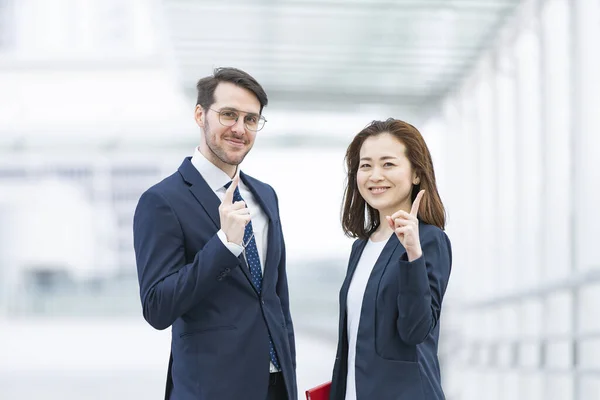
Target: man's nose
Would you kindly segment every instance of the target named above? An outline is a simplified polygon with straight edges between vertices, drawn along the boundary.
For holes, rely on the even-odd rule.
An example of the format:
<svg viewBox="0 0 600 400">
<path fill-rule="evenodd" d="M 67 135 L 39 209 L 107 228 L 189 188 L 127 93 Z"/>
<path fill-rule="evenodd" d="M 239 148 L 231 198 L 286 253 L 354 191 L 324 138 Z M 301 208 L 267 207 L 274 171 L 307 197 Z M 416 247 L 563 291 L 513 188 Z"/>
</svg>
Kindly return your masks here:
<svg viewBox="0 0 600 400">
<path fill-rule="evenodd" d="M 232 131 L 237 132 L 235 133 L 243 134 L 245 131 L 245 125 L 244 118 L 240 116 L 232 127 L 231 126 Z"/>
</svg>

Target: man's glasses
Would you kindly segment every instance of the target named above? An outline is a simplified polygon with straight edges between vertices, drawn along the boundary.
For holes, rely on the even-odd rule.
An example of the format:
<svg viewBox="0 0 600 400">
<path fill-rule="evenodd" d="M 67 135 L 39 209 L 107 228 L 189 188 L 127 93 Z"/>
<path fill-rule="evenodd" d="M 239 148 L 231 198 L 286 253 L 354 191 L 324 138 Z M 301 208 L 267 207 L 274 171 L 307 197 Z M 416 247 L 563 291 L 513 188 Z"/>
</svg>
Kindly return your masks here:
<svg viewBox="0 0 600 400">
<path fill-rule="evenodd" d="M 248 130 L 253 131 L 260 131 L 264 126 L 267 120 L 262 116 L 257 114 L 251 113 L 246 113 L 232 109 L 224 109 L 219 111 L 211 108 L 209 109 L 219 114 L 219 122 L 224 126 L 230 127 L 236 124 L 241 114 L 245 114 L 244 119 L 244 125 Z"/>
</svg>

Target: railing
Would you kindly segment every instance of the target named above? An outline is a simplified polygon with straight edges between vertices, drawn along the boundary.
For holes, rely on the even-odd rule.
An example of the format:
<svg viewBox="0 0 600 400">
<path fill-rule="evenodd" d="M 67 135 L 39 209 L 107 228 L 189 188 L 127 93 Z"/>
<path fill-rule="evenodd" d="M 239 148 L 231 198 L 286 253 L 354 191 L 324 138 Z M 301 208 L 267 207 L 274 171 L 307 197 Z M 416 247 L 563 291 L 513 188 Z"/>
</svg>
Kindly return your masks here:
<svg viewBox="0 0 600 400">
<path fill-rule="evenodd" d="M 592 285 L 600 283 L 600 267 L 583 271 L 574 271 L 571 275 L 535 286 L 475 302 L 453 303 L 445 309 L 446 315 L 454 324 L 444 332 L 440 353 L 440 359 L 444 368 L 459 368 L 466 371 L 489 372 L 501 375 L 509 373 L 538 373 L 549 376 L 562 375 L 572 377 L 572 392 L 568 398 L 575 400 L 584 400 L 600 398 L 599 392 L 593 395 L 583 392 L 581 380 L 591 378 L 600 385 L 600 361 L 594 361 L 600 359 L 600 323 L 594 324 L 594 329 L 581 330 L 581 290 Z M 465 315 L 478 316 L 512 306 L 516 307 L 537 300 L 541 303 L 544 318 L 552 318 L 552 311 L 544 302 L 552 296 L 561 293 L 568 293 L 571 297 L 566 322 L 569 326 L 560 333 L 547 333 L 540 329 L 534 334 L 519 334 L 519 326 L 512 335 L 504 334 L 491 338 L 474 339 L 465 333 L 465 328 L 461 324 Z M 600 314 L 600 304 L 587 306 L 599 312 L 588 317 L 597 319 Z"/>
</svg>

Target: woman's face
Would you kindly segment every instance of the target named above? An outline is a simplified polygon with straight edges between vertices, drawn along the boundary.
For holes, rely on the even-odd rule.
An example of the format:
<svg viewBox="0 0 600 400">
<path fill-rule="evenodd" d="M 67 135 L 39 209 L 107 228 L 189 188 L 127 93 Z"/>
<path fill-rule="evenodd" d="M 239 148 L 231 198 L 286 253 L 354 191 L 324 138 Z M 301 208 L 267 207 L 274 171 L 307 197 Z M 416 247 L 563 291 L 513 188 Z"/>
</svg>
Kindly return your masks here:
<svg viewBox="0 0 600 400">
<path fill-rule="evenodd" d="M 359 192 L 363 198 L 370 206 L 379 211 L 381 217 L 392 214 L 401 209 L 410 212 L 411 204 L 411 193 L 413 184 L 417 184 L 419 181 L 405 153 L 406 149 L 404 144 L 389 133 L 385 132 L 365 139 L 361 147 L 359 165 L 357 173 L 357 184 Z"/>
</svg>

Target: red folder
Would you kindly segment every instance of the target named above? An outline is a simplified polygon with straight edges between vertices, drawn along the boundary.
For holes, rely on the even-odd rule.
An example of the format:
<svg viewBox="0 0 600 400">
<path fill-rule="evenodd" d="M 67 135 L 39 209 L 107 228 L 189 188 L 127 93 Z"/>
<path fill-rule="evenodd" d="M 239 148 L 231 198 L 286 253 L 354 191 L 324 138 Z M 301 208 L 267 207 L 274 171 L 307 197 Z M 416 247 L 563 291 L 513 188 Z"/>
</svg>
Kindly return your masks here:
<svg viewBox="0 0 600 400">
<path fill-rule="evenodd" d="M 330 396 L 331 382 L 325 383 L 310 389 L 306 391 L 306 400 L 329 400 Z"/>
</svg>

